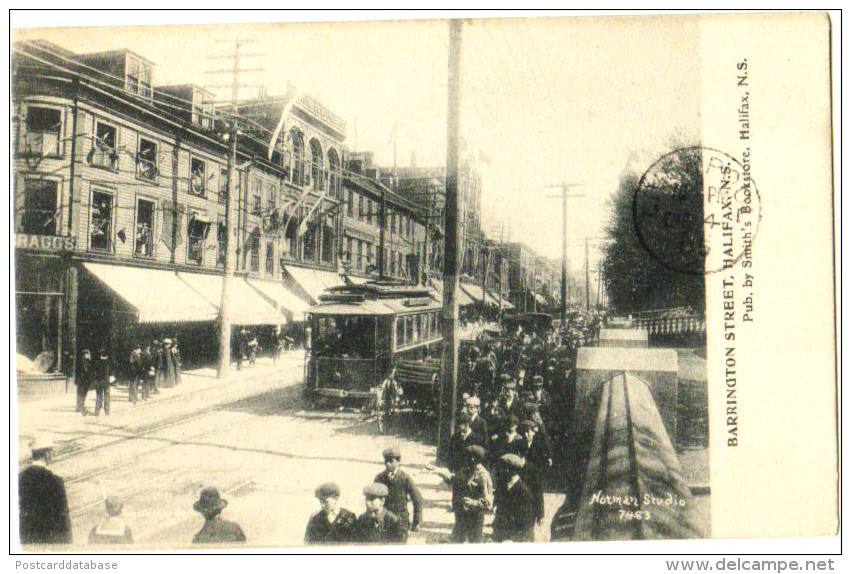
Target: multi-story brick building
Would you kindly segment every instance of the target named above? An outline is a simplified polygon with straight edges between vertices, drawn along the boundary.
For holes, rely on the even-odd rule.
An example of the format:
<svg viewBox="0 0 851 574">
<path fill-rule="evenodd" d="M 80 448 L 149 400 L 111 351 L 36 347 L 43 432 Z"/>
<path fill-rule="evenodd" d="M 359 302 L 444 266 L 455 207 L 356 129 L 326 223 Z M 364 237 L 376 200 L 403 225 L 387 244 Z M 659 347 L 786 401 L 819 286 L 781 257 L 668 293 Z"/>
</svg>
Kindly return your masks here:
<svg viewBox="0 0 851 574">
<path fill-rule="evenodd" d="M 209 358 L 214 351 L 224 258 L 228 143 L 223 134 L 228 131 L 210 93 L 194 85 L 154 87 L 155 64 L 128 50 L 78 55 L 50 43 L 34 41 L 14 45 L 12 68 L 17 336 L 19 355 L 51 364 L 58 372 L 83 348 L 106 347 L 122 358 L 132 340 L 180 335 L 184 358 Z M 291 108 L 279 143 L 269 155 L 269 136 L 291 94 L 239 104 L 268 111 L 269 122 L 255 118 L 256 130 L 244 129 L 239 141 L 233 237 L 237 276 L 234 291 L 234 323 L 241 325 L 279 325 L 299 316 L 310 300 L 308 288 L 318 280 L 343 283 L 338 271 L 342 217 L 339 210 L 344 157 L 345 123 L 310 97 L 300 96 Z"/>
</svg>

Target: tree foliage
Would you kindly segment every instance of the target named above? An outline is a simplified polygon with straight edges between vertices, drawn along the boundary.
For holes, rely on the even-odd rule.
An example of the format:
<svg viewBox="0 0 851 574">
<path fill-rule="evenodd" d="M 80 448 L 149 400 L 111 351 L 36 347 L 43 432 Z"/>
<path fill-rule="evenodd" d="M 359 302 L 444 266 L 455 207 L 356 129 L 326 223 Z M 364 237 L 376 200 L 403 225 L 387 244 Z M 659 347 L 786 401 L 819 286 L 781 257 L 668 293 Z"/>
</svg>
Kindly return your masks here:
<svg viewBox="0 0 851 574">
<path fill-rule="evenodd" d="M 636 173 L 624 173 L 618 188 L 609 201 L 611 217 L 606 230 L 609 239 L 603 263 L 606 290 L 610 308 L 621 314 L 634 313 L 645 310 L 664 309 L 687 306 L 701 312 L 705 309 L 705 284 L 703 271 L 703 251 L 702 178 L 699 148 L 694 147 L 692 153 L 667 156 L 659 165 L 658 173 L 652 174 L 652 195 L 648 204 L 655 209 L 660 205 L 669 212 L 658 218 L 649 217 L 651 223 L 642 229 L 644 242 L 640 241 L 635 219 L 643 214 L 636 214 L 635 197 L 641 178 Z M 659 225 L 659 220 L 671 221 L 671 225 Z M 648 177 L 645 177 L 642 193 L 646 191 Z M 690 264 L 692 272 L 682 267 L 683 263 Z M 666 249 L 680 250 L 676 253 L 665 252 Z M 646 205 L 639 205 L 638 210 L 648 209 Z"/>
</svg>

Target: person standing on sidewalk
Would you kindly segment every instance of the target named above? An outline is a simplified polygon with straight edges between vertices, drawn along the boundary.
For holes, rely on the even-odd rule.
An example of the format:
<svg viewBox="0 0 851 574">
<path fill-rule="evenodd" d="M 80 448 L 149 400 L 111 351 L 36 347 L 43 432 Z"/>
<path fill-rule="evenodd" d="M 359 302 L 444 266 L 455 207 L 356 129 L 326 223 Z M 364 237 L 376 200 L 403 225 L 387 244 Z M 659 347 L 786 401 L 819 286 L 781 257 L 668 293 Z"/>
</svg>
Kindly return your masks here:
<svg viewBox="0 0 851 574">
<path fill-rule="evenodd" d="M 315 496 L 319 499 L 321 510 L 310 517 L 306 530 L 304 542 L 308 544 L 336 544 L 352 542 L 354 535 L 354 528 L 358 517 L 352 512 L 339 506 L 340 488 L 336 483 L 326 483 L 319 486 L 315 492 Z"/>
<path fill-rule="evenodd" d="M 358 517 L 355 528 L 355 540 L 362 543 L 383 544 L 388 544 L 392 543 L 403 544 L 407 543 L 407 530 L 403 520 L 385 508 L 385 501 L 388 496 L 388 490 L 385 484 L 374 483 L 366 486 L 363 490 L 365 498 L 366 511 Z"/>
<path fill-rule="evenodd" d="M 173 341 L 169 338 L 165 338 L 163 341 L 162 353 L 163 369 L 162 386 L 168 388 L 174 387 L 177 382 L 177 365 L 175 356 L 173 350 Z"/>
<path fill-rule="evenodd" d="M 495 492 L 496 513 L 493 523 L 493 539 L 497 542 L 509 541 L 518 542 L 530 542 L 534 540 L 535 510 L 535 499 L 529 488 L 520 477 L 524 464 L 523 458 L 515 454 L 506 454 L 499 459 L 497 470 L 499 476 Z"/>
<path fill-rule="evenodd" d="M 142 351 L 143 374 L 142 395 L 143 400 L 147 401 L 154 387 L 156 371 L 154 367 L 154 358 L 151 350 L 151 346 L 147 344 Z"/>
<path fill-rule="evenodd" d="M 180 351 L 178 345 L 178 339 L 175 337 L 173 341 L 172 350 L 172 354 L 174 359 L 175 365 L 175 384 L 178 385 L 181 383 L 181 378 L 182 360 Z"/>
<path fill-rule="evenodd" d="M 256 335 L 252 335 L 250 340 L 248 343 L 248 353 L 249 367 L 254 367 L 256 363 L 256 357 L 257 353 L 261 348 L 257 339 Z"/>
<path fill-rule="evenodd" d="M 436 468 L 435 471 L 444 481 L 452 486 L 452 509 L 455 515 L 455 522 L 451 536 L 451 541 L 457 543 L 476 543 L 481 541 L 485 515 L 492 509 L 494 500 L 493 484 L 490 474 L 483 464 L 486 456 L 485 449 L 479 445 L 473 445 L 466 448 L 466 460 L 464 466 L 458 472 L 453 473 L 447 469 Z"/>
<path fill-rule="evenodd" d="M 115 381 L 112 360 L 108 353 L 106 348 L 102 347 L 94 364 L 94 384 L 96 392 L 96 402 L 94 416 L 99 416 L 102 407 L 106 416 L 110 415 L 110 388 Z"/>
<path fill-rule="evenodd" d="M 159 388 L 163 386 L 166 371 L 165 366 L 164 352 L 163 347 L 157 339 L 153 339 L 153 359 L 154 375 L 153 394 L 159 394 Z"/>
<path fill-rule="evenodd" d="M 31 446 L 33 463 L 19 474 L 19 501 L 20 539 L 22 544 L 70 544 L 72 540 L 71 521 L 64 481 L 47 468 L 53 456 L 53 443 L 44 437 L 36 437 Z"/>
<path fill-rule="evenodd" d="M 85 416 L 89 412 L 85 404 L 92 381 L 93 375 L 93 371 L 91 351 L 87 349 L 83 349 L 79 360 L 76 365 L 75 374 L 75 384 L 77 388 L 77 397 L 76 410 Z"/>
<path fill-rule="evenodd" d="M 128 395 L 129 401 L 135 405 L 138 401 L 138 397 L 140 384 L 144 389 L 144 377 L 146 372 L 140 343 L 136 343 L 131 351 L 129 359 L 129 371 L 131 379 L 128 388 Z"/>
<path fill-rule="evenodd" d="M 88 543 L 94 545 L 117 544 L 133 544 L 132 531 L 126 523 L 121 515 L 123 507 L 123 501 L 117 497 L 110 496 L 105 499 L 105 508 L 108 516 L 105 520 L 93 527 L 89 534 Z"/>
</svg>

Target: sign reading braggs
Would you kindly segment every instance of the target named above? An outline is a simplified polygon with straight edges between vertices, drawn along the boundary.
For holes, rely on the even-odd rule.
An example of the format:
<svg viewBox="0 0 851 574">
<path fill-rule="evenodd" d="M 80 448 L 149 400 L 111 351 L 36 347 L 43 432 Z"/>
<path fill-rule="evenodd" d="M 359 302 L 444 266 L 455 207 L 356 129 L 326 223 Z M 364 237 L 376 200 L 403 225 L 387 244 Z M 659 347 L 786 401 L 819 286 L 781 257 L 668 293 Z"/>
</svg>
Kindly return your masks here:
<svg viewBox="0 0 851 574">
<path fill-rule="evenodd" d="M 48 236 L 24 234 L 16 234 L 15 248 L 48 250 L 53 251 L 74 251 L 76 243 L 76 238 L 72 236 Z"/>
</svg>

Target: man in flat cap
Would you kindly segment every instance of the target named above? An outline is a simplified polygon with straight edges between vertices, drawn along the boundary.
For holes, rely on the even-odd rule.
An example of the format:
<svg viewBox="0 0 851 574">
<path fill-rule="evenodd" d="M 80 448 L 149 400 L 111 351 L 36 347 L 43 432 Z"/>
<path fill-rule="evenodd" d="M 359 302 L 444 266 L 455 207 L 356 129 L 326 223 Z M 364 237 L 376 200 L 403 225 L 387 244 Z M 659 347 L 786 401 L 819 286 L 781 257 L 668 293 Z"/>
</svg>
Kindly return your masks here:
<svg viewBox="0 0 851 574">
<path fill-rule="evenodd" d="M 93 527 L 89 534 L 88 543 L 94 545 L 121 544 L 129 544 L 133 543 L 133 539 L 131 530 L 121 515 L 123 508 L 123 501 L 119 498 L 115 496 L 109 496 L 104 500 L 106 512 L 108 516 L 105 520 Z"/>
<path fill-rule="evenodd" d="M 423 498 L 418 488 L 410 476 L 400 468 L 401 454 L 398 447 L 389 447 L 382 452 L 386 469 L 375 477 L 374 482 L 385 485 L 389 492 L 386 502 L 386 508 L 400 518 L 405 526 L 415 532 L 419 531 L 419 527 L 422 520 Z M 413 522 L 410 521 L 410 515 L 408 509 L 409 498 L 413 506 Z"/>
<path fill-rule="evenodd" d="M 70 515 L 64 481 L 47 468 L 53 454 L 53 443 L 48 437 L 40 436 L 31 443 L 32 464 L 19 474 L 20 539 L 22 544 L 70 544 L 72 540 Z"/>
<path fill-rule="evenodd" d="M 387 486 L 380 483 L 373 483 L 363 488 L 365 500 L 366 511 L 358 517 L 355 527 L 355 540 L 362 543 L 384 544 L 403 544 L 407 542 L 407 528 L 401 519 L 393 513 L 385 508 L 385 502 L 389 493 Z"/>
<path fill-rule="evenodd" d="M 450 471 L 457 472 L 465 465 L 467 447 L 474 445 L 486 446 L 483 438 L 473 432 L 469 414 L 463 411 L 459 417 L 457 423 L 457 429 L 450 439 L 446 463 Z"/>
<path fill-rule="evenodd" d="M 242 529 L 236 522 L 226 521 L 219 516 L 227 505 L 227 500 L 222 498 L 217 488 L 207 487 L 200 492 L 199 500 L 194 503 L 193 509 L 204 516 L 205 522 L 202 528 L 193 538 L 193 544 L 235 543 L 246 542 L 246 537 Z"/>
<path fill-rule="evenodd" d="M 305 532 L 305 544 L 336 544 L 354 541 L 354 531 L 357 518 L 353 512 L 339 506 L 340 488 L 336 483 L 326 483 L 319 486 L 315 491 L 315 496 L 320 501 L 321 510 L 311 516 Z"/>
<path fill-rule="evenodd" d="M 519 421 L 515 415 L 510 415 L 504 424 L 500 433 L 490 444 L 488 451 L 490 467 L 495 468 L 497 460 L 506 454 L 520 454 L 524 451 L 523 444 L 523 438 L 518 431 Z"/>
<path fill-rule="evenodd" d="M 522 451 L 520 454 L 530 461 L 543 471 L 552 465 L 552 450 L 548 439 L 545 433 L 539 433 L 539 423 L 533 419 L 524 419 L 520 425 L 520 432 L 523 438 Z"/>
<path fill-rule="evenodd" d="M 506 454 L 499 459 L 497 467 L 498 478 L 495 493 L 496 514 L 493 523 L 493 539 L 497 542 L 509 541 L 520 542 L 534 541 L 535 501 L 532 493 L 520 476 L 525 461 L 519 456 L 514 454 Z"/>
<path fill-rule="evenodd" d="M 485 515 L 492 509 L 494 500 L 493 484 L 491 476 L 483 464 L 486 454 L 485 449 L 479 445 L 470 445 L 465 450 L 466 458 L 464 466 L 458 471 L 454 473 L 446 469 L 435 468 L 435 472 L 441 476 L 443 480 L 452 486 L 452 509 L 455 515 L 455 522 L 450 541 L 457 543 L 475 543 L 481 541 Z"/>
</svg>

